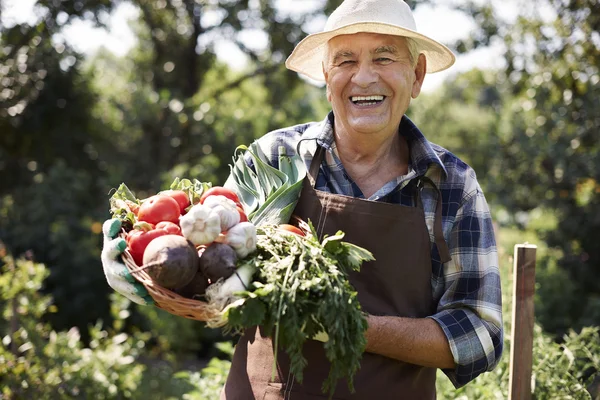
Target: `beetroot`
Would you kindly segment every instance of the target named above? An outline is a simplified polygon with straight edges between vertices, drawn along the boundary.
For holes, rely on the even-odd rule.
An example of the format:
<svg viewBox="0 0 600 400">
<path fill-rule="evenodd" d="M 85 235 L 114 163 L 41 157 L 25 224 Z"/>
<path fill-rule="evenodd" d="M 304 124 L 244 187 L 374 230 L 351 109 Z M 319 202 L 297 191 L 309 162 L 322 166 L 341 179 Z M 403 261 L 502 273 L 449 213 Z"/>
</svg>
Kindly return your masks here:
<svg viewBox="0 0 600 400">
<path fill-rule="evenodd" d="M 205 249 L 200 257 L 199 270 L 213 283 L 217 281 L 221 278 L 226 279 L 232 275 L 236 269 L 237 257 L 235 250 L 227 244 L 219 243 L 213 243 Z"/>
<path fill-rule="evenodd" d="M 178 235 L 165 235 L 152 240 L 147 246 L 143 256 L 143 264 L 146 271 L 153 279 L 157 284 L 167 289 L 177 289 L 182 288 L 188 284 L 194 277 L 198 270 L 199 258 L 195 248 L 192 243 L 187 240 L 183 237 Z"/>
<path fill-rule="evenodd" d="M 201 271 L 197 271 L 197 272 L 191 281 L 187 285 L 180 289 L 175 290 L 175 292 L 184 297 L 192 299 L 196 299 L 200 297 L 203 297 L 209 284 L 208 279 L 203 275 Z"/>
</svg>

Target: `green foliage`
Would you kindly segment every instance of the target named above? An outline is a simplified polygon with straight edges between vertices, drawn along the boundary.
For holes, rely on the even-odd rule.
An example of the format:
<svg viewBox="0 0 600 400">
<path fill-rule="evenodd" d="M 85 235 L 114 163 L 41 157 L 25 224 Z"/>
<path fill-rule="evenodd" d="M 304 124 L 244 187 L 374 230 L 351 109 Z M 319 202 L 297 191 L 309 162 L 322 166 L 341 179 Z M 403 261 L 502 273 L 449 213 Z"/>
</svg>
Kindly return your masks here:
<svg viewBox="0 0 600 400">
<path fill-rule="evenodd" d="M 600 267 L 600 248 L 597 244 L 600 221 L 592 217 L 600 212 L 600 163 L 597 133 L 600 123 L 597 111 L 600 107 L 600 48 L 597 39 L 600 23 L 596 0 L 564 1 L 545 1 L 539 0 L 532 3 L 531 11 L 520 16 L 515 23 L 497 32 L 506 47 L 507 70 L 498 73 L 497 83 L 503 100 L 496 129 L 488 132 L 497 146 L 488 161 L 490 168 L 488 191 L 496 201 L 517 215 L 540 207 L 552 211 L 557 220 L 556 229 L 543 231 L 542 239 L 561 253 L 556 265 L 564 271 L 578 294 L 576 307 L 571 308 L 569 327 L 580 328 L 586 324 L 600 324 L 597 299 L 600 295 L 600 283 L 597 278 Z M 521 229 L 528 227 L 521 221 L 516 221 Z M 542 14 L 535 11 L 543 8 L 548 12 Z"/>
<path fill-rule="evenodd" d="M 181 396 L 185 400 L 203 400 L 218 399 L 227 377 L 231 363 L 228 359 L 215 358 L 211 359 L 206 367 L 202 369 L 201 373 L 186 371 L 182 371 L 175 374 L 173 378 L 187 382 L 195 388 Z M 229 358 L 231 358 L 233 351 L 233 346 L 229 343 L 217 343 L 215 346 Z"/>
<path fill-rule="evenodd" d="M 536 324 L 534 332 L 532 386 L 533 398 L 538 400 L 569 399 L 592 399 L 587 387 L 591 385 L 600 370 L 600 330 L 596 328 L 586 328 L 580 333 L 571 332 L 563 338 L 563 343 L 559 344 L 553 341 L 551 337 L 543 333 L 540 326 Z M 509 357 L 505 355 L 494 371 L 480 376 L 473 382 L 457 390 L 452 385 L 442 373 L 438 374 L 438 399 L 482 400 L 493 399 L 508 399 L 509 369 Z M 510 351 L 507 345 L 506 352 Z"/>
<path fill-rule="evenodd" d="M 144 319 L 140 328 L 148 330 L 153 345 L 148 353 L 165 359 L 175 366 L 197 361 L 197 357 L 208 358 L 217 355 L 217 350 L 212 346 L 215 342 L 226 339 L 220 329 L 208 329 L 205 323 L 175 316 L 155 307 L 140 307 L 138 311 Z"/>
<path fill-rule="evenodd" d="M 2 346 L 0 350 L 0 378 L 3 398 L 11 399 L 27 398 L 51 399 L 56 397 L 87 398 L 132 398 L 144 371 L 143 365 L 136 363 L 136 357 L 144 345 L 143 336 L 133 337 L 121 332 L 113 331 L 111 335 L 99 323 L 89 329 L 89 347 L 85 347 L 76 328 L 60 332 L 52 330 L 48 323 L 42 322 L 49 305 L 52 311 L 51 297 L 41 295 L 39 291 L 48 272 L 44 265 L 21 259 L 15 261 L 7 255 L 2 261 L 0 280 L 0 305 L 3 317 L 2 332 Z"/>
<path fill-rule="evenodd" d="M 600 388 L 596 387 L 600 376 L 600 327 L 588 327 L 580 331 L 566 330 L 560 341 L 556 341 L 554 335 L 544 332 L 537 322 L 534 326 L 532 385 L 533 398 L 538 400 L 569 399 L 596 399 L 600 394 Z M 505 342 L 503 355 L 499 363 L 493 371 L 481 375 L 464 387 L 457 390 L 442 372 L 438 372 L 437 388 L 439 399 L 472 400 L 504 399 L 508 398 L 509 383 L 513 289 L 512 266 L 512 250 L 515 244 L 522 243 L 527 240 L 531 243 L 539 243 L 535 233 L 502 228 L 498 232 L 499 255 L 501 263 L 500 268 L 502 283 Z M 537 278 L 535 316 L 551 317 L 551 305 L 558 305 L 559 301 L 553 301 L 548 292 L 555 288 L 564 292 L 569 285 L 568 281 L 554 281 L 543 261 L 552 258 L 553 250 L 543 245 L 538 246 L 537 253 L 536 274 Z M 549 218 L 543 213 L 539 213 L 539 221 L 534 221 L 532 225 L 540 226 L 548 223 Z M 540 288 L 544 288 L 547 292 L 540 295 Z M 552 284 L 552 287 L 544 287 L 546 283 Z M 552 304 L 544 306 L 546 301 Z M 561 309 L 555 312 L 562 314 Z M 540 275 L 544 277 L 540 282 Z"/>
<path fill-rule="evenodd" d="M 592 399 L 589 389 L 596 390 L 596 396 L 600 396 L 598 389 L 592 389 L 592 382 L 599 376 L 600 366 L 600 328 L 585 328 L 579 333 L 572 331 L 563 338 L 563 342 L 559 344 L 553 341 L 551 337 L 543 333 L 541 327 L 536 324 L 534 331 L 532 390 L 533 398 L 538 400 L 569 399 Z M 509 380 L 509 359 L 508 354 L 510 350 L 508 341 L 505 351 L 507 352 L 494 371 L 482 375 L 468 385 L 456 390 L 448 379 L 440 372 L 438 376 L 438 399 L 473 400 L 504 399 L 508 398 Z"/>
<path fill-rule="evenodd" d="M 492 9 L 469 10 L 479 25 L 470 43 L 463 43 L 464 50 L 498 38 L 505 46 L 506 69 L 495 71 L 472 71 L 456 76 L 438 92 L 413 102 L 411 114 L 429 138 L 453 151 L 475 168 L 497 220 L 504 226 L 514 225 L 519 231 L 534 230 L 551 250 L 547 257 L 540 257 L 539 291 L 540 321 L 546 329 L 561 337 L 570 328 L 578 329 L 588 325 L 600 325 L 600 284 L 597 278 L 600 267 L 600 249 L 597 245 L 600 220 L 592 217 L 600 212 L 600 172 L 599 143 L 596 138 L 600 122 L 597 111 L 600 107 L 600 47 L 596 38 L 600 27 L 596 0 L 569 1 L 537 0 L 525 6 L 515 22 L 506 23 Z M 551 227 L 535 226 L 535 215 L 540 209 L 556 223 Z"/>
<path fill-rule="evenodd" d="M 100 250 L 99 221 L 102 214 L 94 204 L 93 194 L 99 196 L 92 178 L 86 171 L 73 169 L 62 160 L 58 160 L 43 173 L 39 173 L 32 185 L 20 187 L 8 195 L 0 196 L 0 237 L 12 253 L 20 254 L 27 253 L 36 260 L 45 260 L 49 265 L 54 267 L 44 285 L 44 291 L 54 293 L 54 300 L 63 312 L 54 314 L 50 318 L 58 329 L 67 329 L 73 326 L 84 327 L 102 317 L 106 317 L 108 312 L 108 304 L 97 301 L 105 296 L 108 291 L 105 285 L 99 286 L 95 283 L 104 279 L 99 262 Z"/>
<path fill-rule="evenodd" d="M 500 98 L 495 86 L 495 74 L 484 71 L 473 70 L 458 76 L 434 93 L 421 95 L 418 99 L 412 102 L 408 114 L 430 141 L 448 149 L 470 165 L 477 173 L 478 179 L 485 190 L 489 181 L 489 177 L 492 173 L 490 162 L 497 150 L 498 141 L 493 132 L 498 122 L 497 112 L 501 105 Z M 489 202 L 494 200 L 494 193 L 485 192 Z"/>
<path fill-rule="evenodd" d="M 373 255 L 368 251 L 343 241 L 344 234 L 340 232 L 324 238 L 321 243 L 315 230 L 309 222 L 311 232 L 303 237 L 268 226 L 261 227 L 258 232 L 257 251 L 242 261 L 242 268 L 250 266 L 257 271 L 253 290 L 240 293 L 240 298 L 224 309 L 225 329 L 241 332 L 257 326 L 265 329 L 265 333 L 273 338 L 275 351 L 282 350 L 289 356 L 291 373 L 301 383 L 307 362 L 303 354 L 303 347 L 306 341 L 321 332 L 326 332 L 329 338 L 324 344 L 325 355 L 330 363 L 329 374 L 322 386 L 322 392 L 332 395 L 339 379 L 346 379 L 349 389 L 353 391 L 353 378 L 360 365 L 360 360 L 366 344 L 365 332 L 367 328 L 367 322 L 357 298 L 357 294 L 349 282 L 347 274 L 359 270 L 363 262 L 373 260 Z"/>
<path fill-rule="evenodd" d="M 89 327 L 89 341 L 85 344 L 81 339 L 78 329 L 74 328 L 64 331 L 56 331 L 44 320 L 47 312 L 58 312 L 51 297 L 40 293 L 43 282 L 49 273 L 44 265 L 24 259 L 15 259 L 5 255 L 0 262 L 0 335 L 0 398 L 9 400 L 31 398 L 42 399 L 70 398 L 85 399 L 113 399 L 138 398 L 162 400 L 167 399 L 196 398 L 205 399 L 216 398 L 229 369 L 229 361 L 213 358 L 204 369 L 179 357 L 177 343 L 192 339 L 195 330 L 190 321 L 150 311 L 150 319 L 159 318 L 162 322 L 152 324 L 157 330 L 151 333 L 140 331 L 132 335 L 122 331 L 131 315 L 127 310 L 130 301 L 114 293 L 112 300 L 113 326 L 106 327 L 99 323 Z M 156 334 L 167 340 L 172 340 L 156 354 L 157 346 L 148 346 Z M 217 344 L 218 356 L 229 358 L 232 353 L 231 343 Z M 177 370 L 176 365 L 183 362 L 188 369 Z M 159 310 L 147 306 L 144 310 Z"/>
</svg>

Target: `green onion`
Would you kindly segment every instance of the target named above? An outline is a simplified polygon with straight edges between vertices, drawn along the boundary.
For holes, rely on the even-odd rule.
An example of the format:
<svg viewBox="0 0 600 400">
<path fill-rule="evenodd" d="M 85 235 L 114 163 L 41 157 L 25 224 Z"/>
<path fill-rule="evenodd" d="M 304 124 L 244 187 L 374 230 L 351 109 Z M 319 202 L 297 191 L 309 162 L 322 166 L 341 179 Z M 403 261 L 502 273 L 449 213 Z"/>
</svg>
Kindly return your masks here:
<svg viewBox="0 0 600 400">
<path fill-rule="evenodd" d="M 264 225 L 276 225 L 288 222 L 297 203 L 302 189 L 302 183 L 306 173 L 305 165 L 299 155 L 288 156 L 283 146 L 278 147 L 278 154 L 279 168 L 275 168 L 269 165 L 267 158 L 255 141 L 248 147 L 243 145 L 238 147 L 235 152 L 233 163 L 230 167 L 232 176 L 226 185 L 237 192 L 243 205 L 249 220 L 257 226 Z M 252 158 L 254 170 L 248 166 L 244 158 L 244 151 Z"/>
</svg>

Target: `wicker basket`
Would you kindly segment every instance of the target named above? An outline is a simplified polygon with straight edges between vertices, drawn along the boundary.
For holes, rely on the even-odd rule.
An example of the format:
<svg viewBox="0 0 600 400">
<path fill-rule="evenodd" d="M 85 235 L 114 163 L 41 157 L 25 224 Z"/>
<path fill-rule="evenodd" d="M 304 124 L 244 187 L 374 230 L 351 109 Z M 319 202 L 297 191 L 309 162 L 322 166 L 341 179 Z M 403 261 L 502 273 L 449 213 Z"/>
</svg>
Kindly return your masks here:
<svg viewBox="0 0 600 400">
<path fill-rule="evenodd" d="M 157 285 L 145 270 L 136 264 L 128 250 L 126 250 L 122 255 L 124 263 L 127 267 L 134 278 L 145 286 L 149 294 L 154 300 L 156 306 L 172 314 L 186 318 L 205 322 L 210 321 L 220 320 L 219 311 L 204 301 L 184 297 L 170 290 Z"/>
<path fill-rule="evenodd" d="M 146 271 L 141 267 L 136 264 L 128 250 L 125 250 L 122 256 L 123 260 L 129 271 L 134 278 L 145 286 L 150 295 L 154 300 L 156 306 L 172 314 L 186 318 L 206 322 L 212 327 L 217 327 L 224 324 L 218 309 L 201 300 L 186 298 L 170 290 L 157 285 Z M 295 216 L 292 216 L 290 223 L 297 225 L 306 235 L 311 231 L 307 223 Z M 125 233 L 120 235 L 125 239 Z"/>
</svg>

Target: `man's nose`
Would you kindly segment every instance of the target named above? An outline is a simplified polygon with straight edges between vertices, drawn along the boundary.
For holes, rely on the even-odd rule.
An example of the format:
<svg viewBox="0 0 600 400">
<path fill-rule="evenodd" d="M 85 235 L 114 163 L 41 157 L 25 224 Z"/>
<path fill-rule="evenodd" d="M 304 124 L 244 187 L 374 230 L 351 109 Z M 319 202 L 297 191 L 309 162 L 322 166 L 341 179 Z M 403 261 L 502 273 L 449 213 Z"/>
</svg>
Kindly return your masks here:
<svg viewBox="0 0 600 400">
<path fill-rule="evenodd" d="M 352 82 L 357 85 L 361 87 L 366 87 L 378 81 L 379 76 L 374 67 L 372 63 L 368 62 L 360 62 L 357 66 L 355 73 L 352 78 Z"/>
</svg>

